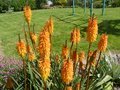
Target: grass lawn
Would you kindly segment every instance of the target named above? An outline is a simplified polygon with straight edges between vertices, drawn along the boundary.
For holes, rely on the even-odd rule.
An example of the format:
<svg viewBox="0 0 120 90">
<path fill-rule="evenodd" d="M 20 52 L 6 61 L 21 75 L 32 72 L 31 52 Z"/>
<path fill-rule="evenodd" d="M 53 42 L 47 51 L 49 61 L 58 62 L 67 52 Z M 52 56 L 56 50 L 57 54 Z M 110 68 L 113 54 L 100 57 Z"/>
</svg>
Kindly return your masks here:
<svg viewBox="0 0 120 90">
<path fill-rule="evenodd" d="M 44 26 L 46 21 L 48 20 L 50 15 L 53 16 L 51 15 L 57 16 L 55 17 L 53 17 L 54 19 L 54 33 L 52 41 L 53 47 L 52 45 L 53 52 L 60 53 L 61 51 L 62 44 L 67 40 L 69 41 L 70 37 L 70 33 L 75 26 L 76 24 L 78 28 L 80 28 L 82 36 L 82 39 L 79 45 L 79 49 L 85 51 L 87 51 L 88 46 L 88 42 L 86 42 L 86 28 L 89 16 L 89 9 L 87 9 L 86 13 L 83 13 L 83 9 L 81 8 L 76 8 L 75 11 L 76 14 L 73 16 L 71 15 L 72 9 L 70 8 L 64 8 L 62 9 L 55 9 L 37 10 L 33 10 L 32 13 L 32 20 L 31 27 L 33 23 L 34 25 L 35 23 L 35 30 L 39 35 L 39 30 Z M 23 25 L 24 23 L 23 12 L 12 12 L 14 13 L 10 13 L 0 14 L 0 39 L 2 42 L 3 49 L 6 56 L 16 56 L 16 43 L 18 39 L 18 36 L 16 36 L 20 33 L 22 37 L 23 38 L 24 38 L 23 33 Z M 109 36 L 108 43 L 108 49 L 113 50 L 120 50 L 120 8 L 106 8 L 105 11 L 105 15 L 103 16 L 101 16 L 102 9 L 94 9 L 94 14 L 95 12 L 97 19 L 98 17 L 99 28 L 99 32 L 98 39 L 95 43 L 94 41 L 92 49 L 93 50 L 97 48 L 97 43 L 101 34 L 105 32 L 107 32 Z M 60 19 L 64 20 L 64 22 L 56 18 L 57 17 L 61 18 Z M 68 45 L 70 46 L 70 42 Z"/>
</svg>

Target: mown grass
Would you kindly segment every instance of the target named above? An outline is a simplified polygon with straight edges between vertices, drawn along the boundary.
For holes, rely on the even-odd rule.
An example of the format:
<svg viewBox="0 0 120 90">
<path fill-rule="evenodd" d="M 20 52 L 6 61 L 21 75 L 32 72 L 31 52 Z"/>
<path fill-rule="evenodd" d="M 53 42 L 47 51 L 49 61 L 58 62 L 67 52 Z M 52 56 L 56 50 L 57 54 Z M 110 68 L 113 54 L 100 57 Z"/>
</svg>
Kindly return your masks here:
<svg viewBox="0 0 120 90">
<path fill-rule="evenodd" d="M 39 35 L 39 30 L 42 29 L 46 22 L 49 18 L 49 16 L 55 16 L 54 19 L 54 27 L 55 25 L 54 32 L 52 41 L 53 47 L 52 45 L 53 52 L 57 53 L 61 53 L 61 48 L 63 43 L 64 45 L 65 40 L 68 40 L 69 42 L 70 37 L 70 33 L 75 26 L 76 24 L 78 28 L 80 28 L 82 36 L 82 39 L 79 45 L 79 49 L 85 51 L 87 50 L 88 46 L 88 42 L 86 42 L 86 28 L 89 16 L 89 9 L 87 9 L 86 13 L 83 13 L 83 9 L 81 8 L 76 8 L 75 10 L 75 14 L 73 17 L 71 13 L 72 8 L 64 8 L 62 9 L 52 9 L 40 10 L 36 10 L 32 11 L 32 20 L 31 27 L 32 29 L 32 24 L 35 24 L 35 30 Z M 0 40 L 2 40 L 2 45 L 6 56 L 16 56 L 16 43 L 18 39 L 18 36 L 16 36 L 20 33 L 23 39 L 24 37 L 22 29 L 23 30 L 24 21 L 23 12 L 12 12 L 14 13 L 10 13 L 0 14 Z M 97 18 L 98 18 L 99 28 L 99 33 L 97 41 L 94 43 L 93 44 L 92 50 L 97 48 L 97 43 L 101 34 L 105 32 L 107 32 L 109 36 L 108 43 L 108 49 L 113 50 L 120 50 L 120 8 L 106 8 L 104 17 L 101 14 L 102 9 L 94 9 L 94 12 Z M 56 18 L 57 17 L 61 19 L 65 21 L 62 21 Z M 70 43 L 67 44 L 70 46 Z M 70 23 L 67 23 L 68 22 Z"/>
</svg>

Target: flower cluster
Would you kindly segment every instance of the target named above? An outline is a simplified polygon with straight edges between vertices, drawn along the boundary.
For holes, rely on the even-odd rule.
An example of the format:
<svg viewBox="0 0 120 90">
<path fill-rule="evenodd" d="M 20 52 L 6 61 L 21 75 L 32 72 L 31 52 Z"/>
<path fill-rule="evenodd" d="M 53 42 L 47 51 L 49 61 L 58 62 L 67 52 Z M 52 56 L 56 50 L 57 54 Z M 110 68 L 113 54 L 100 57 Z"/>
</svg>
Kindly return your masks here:
<svg viewBox="0 0 120 90">
<path fill-rule="evenodd" d="M 24 10 L 24 16 L 26 21 L 30 26 L 31 17 L 32 15 L 30 6 L 26 6 L 22 9 Z"/>
</svg>

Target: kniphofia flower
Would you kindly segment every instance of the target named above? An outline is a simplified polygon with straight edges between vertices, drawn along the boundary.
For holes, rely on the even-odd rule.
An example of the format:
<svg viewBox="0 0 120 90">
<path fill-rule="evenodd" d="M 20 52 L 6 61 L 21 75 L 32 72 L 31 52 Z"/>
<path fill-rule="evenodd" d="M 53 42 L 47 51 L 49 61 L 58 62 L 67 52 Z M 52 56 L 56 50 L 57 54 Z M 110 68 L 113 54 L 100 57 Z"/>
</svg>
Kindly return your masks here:
<svg viewBox="0 0 120 90">
<path fill-rule="evenodd" d="M 30 26 L 31 16 L 32 15 L 30 6 L 26 6 L 22 9 L 24 10 L 24 16 L 26 21 Z"/>
<path fill-rule="evenodd" d="M 68 86 L 67 85 L 66 90 L 72 90 L 72 86 Z"/>
<path fill-rule="evenodd" d="M 49 33 L 52 34 L 53 33 L 54 25 L 52 17 L 50 17 L 49 22 Z"/>
<path fill-rule="evenodd" d="M 73 50 L 73 53 L 72 58 L 74 62 L 77 62 L 78 61 L 78 57 L 79 57 L 76 49 L 74 52 Z"/>
<path fill-rule="evenodd" d="M 55 55 L 55 59 L 59 64 L 59 59 L 60 61 L 59 55 Z"/>
<path fill-rule="evenodd" d="M 68 61 L 64 61 L 62 67 L 61 74 L 62 78 L 61 76 L 63 82 L 66 84 L 70 84 L 72 82 L 73 78 L 73 61 L 71 60 L 66 60 Z"/>
<path fill-rule="evenodd" d="M 42 78 L 44 81 L 45 83 L 46 81 L 50 75 L 50 67 L 51 69 L 50 60 L 48 59 L 40 59 L 38 67 L 39 67 L 39 73 L 40 73 Z"/>
<path fill-rule="evenodd" d="M 98 50 L 102 51 L 100 52 L 105 52 L 107 47 L 107 42 L 108 36 L 106 34 L 102 34 L 100 40 L 98 44 Z"/>
<path fill-rule="evenodd" d="M 80 41 L 80 30 L 78 29 L 74 29 L 71 33 L 70 43 L 71 42 L 72 42 L 76 44 L 78 44 Z"/>
<path fill-rule="evenodd" d="M 92 51 L 90 52 L 89 52 L 88 56 L 91 57 L 93 53 Z"/>
<path fill-rule="evenodd" d="M 45 28 L 45 30 L 49 32 L 50 35 L 52 35 L 54 27 L 53 19 L 50 17 L 49 21 L 47 21 Z"/>
<path fill-rule="evenodd" d="M 98 56 L 97 50 L 95 50 L 89 60 L 89 64 L 92 66 L 95 66 L 96 64 L 97 54 Z"/>
<path fill-rule="evenodd" d="M 36 34 L 32 32 L 31 34 L 30 32 L 30 34 L 31 39 L 34 45 L 35 43 L 36 45 L 37 39 L 38 38 Z"/>
<path fill-rule="evenodd" d="M 79 43 L 81 39 L 80 30 L 78 29 L 76 29 L 76 43 Z"/>
<path fill-rule="evenodd" d="M 33 52 L 31 47 L 28 45 L 27 48 L 27 52 L 29 53 Z"/>
<path fill-rule="evenodd" d="M 71 33 L 70 43 L 71 42 L 76 43 L 76 29 L 74 29 Z"/>
<path fill-rule="evenodd" d="M 84 70 L 85 67 L 84 66 L 83 62 L 81 60 L 79 63 L 79 70 Z"/>
<path fill-rule="evenodd" d="M 34 53 L 32 52 L 30 53 L 28 53 L 28 60 L 30 61 L 34 61 L 35 59 L 36 58 Z"/>
<path fill-rule="evenodd" d="M 87 40 L 88 42 L 92 42 L 96 41 L 97 35 L 98 34 L 98 30 L 97 19 L 93 17 L 89 19 L 87 30 Z"/>
<path fill-rule="evenodd" d="M 79 62 L 83 62 L 85 57 L 85 52 L 81 51 L 80 54 L 79 58 Z"/>
<path fill-rule="evenodd" d="M 20 54 L 23 58 L 25 56 L 27 52 L 25 43 L 23 42 L 25 41 L 20 40 L 17 44 L 17 50 L 18 54 Z"/>
<path fill-rule="evenodd" d="M 40 35 L 38 47 L 37 49 L 38 49 L 39 54 L 41 58 L 49 59 L 50 55 L 50 41 L 49 32 L 42 30 L 41 32 L 40 30 Z"/>
<path fill-rule="evenodd" d="M 67 45 L 63 45 L 62 48 L 62 56 L 64 59 L 68 57 L 69 53 L 69 47 L 68 49 Z"/>
</svg>

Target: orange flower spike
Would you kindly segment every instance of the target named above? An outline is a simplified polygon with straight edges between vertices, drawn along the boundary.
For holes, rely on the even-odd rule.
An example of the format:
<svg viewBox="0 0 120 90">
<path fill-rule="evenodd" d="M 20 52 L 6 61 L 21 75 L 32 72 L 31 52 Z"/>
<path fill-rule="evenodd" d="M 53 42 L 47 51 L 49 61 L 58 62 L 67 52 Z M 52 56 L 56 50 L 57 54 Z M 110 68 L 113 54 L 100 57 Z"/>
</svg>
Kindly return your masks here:
<svg viewBox="0 0 120 90">
<path fill-rule="evenodd" d="M 46 31 L 50 33 L 50 26 L 49 21 L 47 21 L 45 26 L 44 29 Z"/>
<path fill-rule="evenodd" d="M 73 61 L 71 60 L 67 61 L 69 60 L 65 61 L 64 60 L 62 67 L 61 74 L 62 78 L 61 76 L 63 82 L 66 84 L 70 84 L 72 82 L 73 78 Z"/>
<path fill-rule="evenodd" d="M 28 58 L 29 61 L 34 61 L 36 57 L 35 56 L 33 52 L 31 47 L 29 46 L 27 46 Z"/>
<path fill-rule="evenodd" d="M 80 41 L 81 40 L 80 31 L 79 29 L 76 29 L 76 43 L 78 44 Z"/>
<path fill-rule="evenodd" d="M 87 40 L 88 42 L 92 42 L 96 41 L 97 35 L 98 34 L 98 30 L 97 19 L 95 18 L 90 18 L 88 23 L 87 32 Z"/>
<path fill-rule="evenodd" d="M 71 42 L 76 43 L 76 29 L 74 29 L 71 33 L 70 43 Z"/>
<path fill-rule="evenodd" d="M 51 68 L 50 61 L 51 60 L 47 59 L 42 60 L 44 59 L 40 59 L 39 63 L 38 67 L 39 65 L 39 73 L 40 73 L 42 78 L 44 81 L 45 83 L 46 81 L 50 75 L 50 70 Z"/>
<path fill-rule="evenodd" d="M 91 63 L 88 63 L 92 66 L 95 66 L 96 64 L 96 59 L 98 54 L 97 50 L 95 50 L 90 58 L 89 62 Z"/>
<path fill-rule="evenodd" d="M 79 57 L 77 53 L 77 50 L 76 50 L 72 52 L 74 53 L 73 54 L 72 57 L 74 62 L 78 62 L 78 57 Z"/>
<path fill-rule="evenodd" d="M 29 46 L 27 46 L 27 52 L 29 53 L 33 52 L 31 47 Z"/>
<path fill-rule="evenodd" d="M 69 50 L 67 46 L 65 45 L 63 45 L 62 50 L 62 56 L 63 58 L 67 58 L 69 54 Z"/>
<path fill-rule="evenodd" d="M 49 24 L 50 29 L 49 32 L 51 35 L 53 33 L 54 25 L 52 17 L 50 17 Z"/>
<path fill-rule="evenodd" d="M 84 70 L 85 68 L 83 62 L 80 61 L 79 64 L 79 69 Z"/>
<path fill-rule="evenodd" d="M 81 51 L 80 54 L 79 58 L 79 62 L 83 62 L 85 57 L 85 52 Z"/>
<path fill-rule="evenodd" d="M 67 85 L 66 90 L 72 90 L 72 86 L 68 86 Z"/>
<path fill-rule="evenodd" d="M 59 55 L 55 55 L 55 59 L 59 64 L 60 59 Z"/>
<path fill-rule="evenodd" d="M 28 53 L 28 60 L 30 61 L 34 61 L 36 57 L 35 57 L 34 53 L 30 52 L 32 53 Z"/>
<path fill-rule="evenodd" d="M 19 54 L 23 57 L 25 56 L 27 52 L 26 47 L 24 41 L 20 40 L 21 41 L 17 43 L 17 50 Z"/>
<path fill-rule="evenodd" d="M 30 34 L 32 42 L 35 44 L 36 44 L 38 38 L 36 34 L 34 33 L 32 33 Z"/>
<path fill-rule="evenodd" d="M 49 59 L 50 55 L 50 43 L 49 32 L 41 30 L 43 31 L 40 32 L 40 36 L 39 43 L 37 48 L 38 50 L 36 51 L 38 51 L 41 58 Z"/>
<path fill-rule="evenodd" d="M 26 6 L 22 9 L 24 10 L 24 16 L 26 21 L 30 26 L 31 17 L 32 15 L 30 6 Z"/>
<path fill-rule="evenodd" d="M 101 37 L 101 38 L 98 44 L 98 50 L 102 51 L 100 52 L 105 52 L 107 47 L 107 42 L 108 36 L 106 34 L 102 34 Z"/>
<path fill-rule="evenodd" d="M 88 56 L 89 55 L 90 58 L 92 56 L 93 52 L 89 52 Z"/>
</svg>

